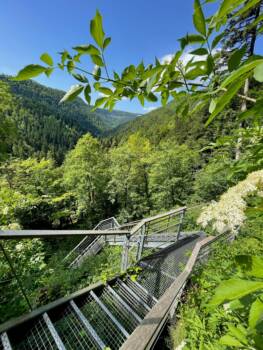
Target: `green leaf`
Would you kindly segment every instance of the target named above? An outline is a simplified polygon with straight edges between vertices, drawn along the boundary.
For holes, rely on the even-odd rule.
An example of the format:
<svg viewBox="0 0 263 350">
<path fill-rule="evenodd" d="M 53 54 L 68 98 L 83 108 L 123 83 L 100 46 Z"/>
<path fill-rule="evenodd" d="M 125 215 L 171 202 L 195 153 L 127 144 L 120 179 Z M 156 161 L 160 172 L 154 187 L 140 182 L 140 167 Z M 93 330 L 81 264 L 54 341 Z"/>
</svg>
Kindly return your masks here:
<svg viewBox="0 0 263 350">
<path fill-rule="evenodd" d="M 230 57 L 228 61 L 228 67 L 229 71 L 233 71 L 233 70 L 237 69 L 241 62 L 242 57 L 245 55 L 246 51 L 246 47 L 245 44 L 242 48 L 235 50 L 233 54 Z"/>
<path fill-rule="evenodd" d="M 212 99 L 209 106 L 209 113 L 213 113 L 214 109 L 215 111 L 216 105 L 216 99 Z"/>
<path fill-rule="evenodd" d="M 209 304 L 210 307 L 215 307 L 223 303 L 223 302 L 241 298 L 242 297 L 258 290 L 263 289 L 263 282 L 253 281 L 233 278 L 222 282 L 221 283 L 216 289 L 214 295 L 210 301 Z"/>
<path fill-rule="evenodd" d="M 236 94 L 242 86 L 243 85 L 245 80 L 247 77 L 247 75 L 245 75 L 237 81 L 235 81 L 230 85 L 225 93 L 217 99 L 216 107 L 208 119 L 206 123 L 206 126 L 208 126 L 212 121 L 224 108 L 231 100 Z"/>
<path fill-rule="evenodd" d="M 112 95 L 112 90 L 106 87 L 100 87 L 98 90 L 102 93 L 106 95 Z"/>
<path fill-rule="evenodd" d="M 194 7 L 193 22 L 195 27 L 198 32 L 204 36 L 206 36 L 206 24 L 205 19 L 201 5 L 199 0 L 195 0 L 194 3 Z"/>
<path fill-rule="evenodd" d="M 25 67 L 21 70 L 18 72 L 17 76 L 12 79 L 18 81 L 26 80 L 39 76 L 40 74 L 45 72 L 46 71 L 46 67 L 39 65 L 32 64 Z"/>
<path fill-rule="evenodd" d="M 247 337 L 247 332 L 245 328 L 241 325 L 233 326 L 235 325 L 229 324 L 228 323 L 229 333 L 229 334 L 233 336 L 237 339 L 243 344 L 247 344 L 247 340 L 246 335 Z"/>
<path fill-rule="evenodd" d="M 85 99 L 90 106 L 91 100 L 91 95 L 90 97 L 91 89 L 91 88 L 89 84 L 87 84 L 84 89 L 84 95 Z"/>
<path fill-rule="evenodd" d="M 261 299 L 259 298 L 255 300 L 251 306 L 249 314 L 249 327 L 253 329 L 256 328 L 257 324 L 261 322 L 263 322 L 263 303 Z"/>
<path fill-rule="evenodd" d="M 144 96 L 142 95 L 138 95 L 138 100 L 139 100 L 141 105 L 144 106 Z"/>
<path fill-rule="evenodd" d="M 244 274 L 248 276 L 250 276 L 258 278 L 263 278 L 263 257 L 259 256 L 243 255 L 237 255 L 235 259 L 239 267 L 240 267 Z"/>
<path fill-rule="evenodd" d="M 103 49 L 104 37 L 105 35 L 103 29 L 102 21 L 102 17 L 98 10 L 97 9 L 94 19 L 91 20 L 90 25 L 90 32 L 93 38 L 100 48 Z"/>
<path fill-rule="evenodd" d="M 85 75 L 74 73 L 72 73 L 72 76 L 77 80 L 84 83 L 87 83 L 88 81 L 87 77 Z"/>
<path fill-rule="evenodd" d="M 195 50 L 189 53 L 193 55 L 198 55 L 202 56 L 203 55 L 207 55 L 208 53 L 207 49 L 205 48 L 199 48 Z"/>
<path fill-rule="evenodd" d="M 244 345 L 237 340 L 237 339 L 230 335 L 227 334 L 225 335 L 224 336 L 220 338 L 219 342 L 223 345 L 230 346 L 239 347 Z"/>
<path fill-rule="evenodd" d="M 73 100 L 83 91 L 84 87 L 81 85 L 73 85 L 70 89 L 64 96 L 60 101 L 59 103 L 62 103 L 67 101 L 71 101 Z"/>
<path fill-rule="evenodd" d="M 71 75 L 71 73 L 75 67 L 75 62 L 73 60 L 69 60 L 67 63 L 67 70 Z"/>
<path fill-rule="evenodd" d="M 51 56 L 47 53 L 43 53 L 40 57 L 41 60 L 45 63 L 50 66 L 53 66 L 53 60 Z"/>
<path fill-rule="evenodd" d="M 44 72 L 48 78 L 50 75 L 51 75 L 54 70 L 54 68 L 53 68 L 49 67 L 51 68 L 46 68 L 45 72 Z"/>
<path fill-rule="evenodd" d="M 211 48 L 214 49 L 224 36 L 225 34 L 224 32 L 220 34 L 215 37 L 212 42 Z"/>
<path fill-rule="evenodd" d="M 231 73 L 231 75 L 226 78 L 221 85 L 221 88 L 225 88 L 231 83 L 236 80 L 237 80 L 244 74 L 251 71 L 256 67 L 262 64 L 263 63 L 263 59 L 255 59 L 257 60 L 250 61 L 250 62 L 243 65 L 239 68 Z"/>
<path fill-rule="evenodd" d="M 158 97 L 157 99 L 156 95 L 154 95 L 151 91 L 146 97 L 147 100 L 151 102 L 155 102 L 158 101 Z"/>
<path fill-rule="evenodd" d="M 161 94 L 161 102 L 163 106 L 165 106 L 168 100 L 169 96 L 169 92 L 167 91 L 163 91 Z"/>
<path fill-rule="evenodd" d="M 107 97 L 101 97 L 103 98 L 98 98 L 96 101 L 94 106 L 92 110 L 94 111 L 95 110 L 99 107 L 104 103 L 107 101 Z"/>
<path fill-rule="evenodd" d="M 103 50 L 105 50 L 110 43 L 111 41 L 111 39 L 112 38 L 108 37 L 104 40 L 103 45 Z"/>
<path fill-rule="evenodd" d="M 95 66 L 93 71 L 94 77 L 94 78 L 97 82 L 100 78 L 101 74 L 101 68 L 99 66 Z"/>
<path fill-rule="evenodd" d="M 91 58 L 94 64 L 98 65 L 96 66 L 102 66 L 100 67 L 104 66 L 104 64 L 102 58 L 98 55 L 91 55 Z"/>
<path fill-rule="evenodd" d="M 90 44 L 88 45 L 82 45 L 74 47 L 72 48 L 81 54 L 98 55 L 100 55 L 100 52 L 94 45 Z"/>
<path fill-rule="evenodd" d="M 261 63 L 261 64 L 257 66 L 254 70 L 254 76 L 255 80 L 257 80 L 259 82 L 263 82 L 263 63 Z"/>
<path fill-rule="evenodd" d="M 200 44 L 205 43 L 205 38 L 203 36 L 196 34 L 188 34 L 184 37 L 177 40 L 181 43 L 181 49 L 183 50 L 187 45 L 191 44 L 202 43 Z"/>
<path fill-rule="evenodd" d="M 235 13 L 234 13 L 233 17 L 238 17 L 240 16 L 249 10 L 257 5 L 261 0 L 251 0 L 246 3 L 245 2 L 245 6 L 241 6 L 243 7 L 238 11 Z"/>
<path fill-rule="evenodd" d="M 212 27 L 218 26 L 217 27 L 217 31 L 225 21 L 227 14 L 231 13 L 234 9 L 244 2 L 244 0 L 223 0 L 219 9 L 216 13 L 212 18 L 210 25 Z"/>
</svg>

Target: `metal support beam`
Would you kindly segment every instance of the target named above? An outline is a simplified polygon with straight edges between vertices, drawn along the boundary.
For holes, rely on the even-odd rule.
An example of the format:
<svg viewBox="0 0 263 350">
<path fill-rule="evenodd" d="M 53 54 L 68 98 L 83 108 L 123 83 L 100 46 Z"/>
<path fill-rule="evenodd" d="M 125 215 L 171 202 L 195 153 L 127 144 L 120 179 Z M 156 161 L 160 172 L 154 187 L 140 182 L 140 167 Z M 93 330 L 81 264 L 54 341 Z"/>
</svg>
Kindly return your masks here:
<svg viewBox="0 0 263 350">
<path fill-rule="evenodd" d="M 121 271 L 126 271 L 128 267 L 129 259 L 129 252 L 130 238 L 130 234 L 126 234 L 126 237 L 125 242 L 123 246 L 122 256 L 121 267 Z"/>
<path fill-rule="evenodd" d="M 100 338 L 94 329 L 91 325 L 78 307 L 72 299 L 70 302 L 70 304 L 80 320 L 89 333 L 93 338 L 97 344 L 98 344 L 101 349 L 105 349 L 106 347 L 106 346 Z"/>
<path fill-rule="evenodd" d="M 136 257 L 136 261 L 140 260 L 142 255 L 144 244 L 145 237 L 146 231 L 146 224 L 144 224 L 141 228 L 141 230 L 140 234 L 138 247 Z"/>
<path fill-rule="evenodd" d="M 90 294 L 96 302 L 101 308 L 109 317 L 115 325 L 116 325 L 126 338 L 130 337 L 129 336 L 129 334 L 123 327 L 120 323 L 112 314 L 108 309 L 96 295 L 92 290 L 90 293 Z"/>
<path fill-rule="evenodd" d="M 185 214 L 186 209 L 187 208 L 183 209 L 180 215 L 180 221 L 178 227 L 177 239 L 181 238 L 180 237 L 181 229 L 182 231 L 183 222 Z"/>
<path fill-rule="evenodd" d="M 98 231 L 100 236 L 104 236 L 112 235 L 110 236 L 119 235 L 125 235 L 130 233 L 130 231 L 114 230 L 109 229 L 107 230 L 99 230 L 101 231 L 95 230 L 0 230 L 0 239 L 7 239 L 38 238 L 42 238 L 63 237 L 84 236 L 93 235 L 98 236 Z"/>
<path fill-rule="evenodd" d="M 6 332 L 1 335 L 1 339 L 3 347 L 4 350 L 12 350 L 12 348 L 7 334 Z"/>
<path fill-rule="evenodd" d="M 54 326 L 47 313 L 44 313 L 43 316 L 43 318 L 57 346 L 59 350 L 66 350 L 66 349 L 63 343 Z"/>
</svg>

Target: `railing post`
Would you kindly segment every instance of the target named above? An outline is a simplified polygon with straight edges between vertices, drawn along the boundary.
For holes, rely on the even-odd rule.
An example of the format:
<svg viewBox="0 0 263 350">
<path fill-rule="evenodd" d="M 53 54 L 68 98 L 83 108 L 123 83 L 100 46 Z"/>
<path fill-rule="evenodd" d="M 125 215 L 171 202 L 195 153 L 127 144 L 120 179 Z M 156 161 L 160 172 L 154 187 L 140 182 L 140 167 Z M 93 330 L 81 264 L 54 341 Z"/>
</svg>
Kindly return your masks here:
<svg viewBox="0 0 263 350">
<path fill-rule="evenodd" d="M 144 223 L 145 224 L 141 227 L 140 231 L 141 231 L 140 233 L 139 242 L 136 255 L 136 261 L 140 260 L 142 255 L 144 244 L 145 237 L 146 231 L 146 224 Z"/>
<path fill-rule="evenodd" d="M 178 226 L 177 239 L 178 240 L 179 240 L 182 227 L 185 214 L 186 209 L 183 209 L 180 215 L 180 221 Z"/>
<path fill-rule="evenodd" d="M 122 258 L 121 265 L 121 271 L 126 271 L 127 267 L 128 269 L 129 257 L 129 252 L 130 238 L 130 234 L 126 234 L 126 238 L 124 243 L 123 246 Z"/>
</svg>

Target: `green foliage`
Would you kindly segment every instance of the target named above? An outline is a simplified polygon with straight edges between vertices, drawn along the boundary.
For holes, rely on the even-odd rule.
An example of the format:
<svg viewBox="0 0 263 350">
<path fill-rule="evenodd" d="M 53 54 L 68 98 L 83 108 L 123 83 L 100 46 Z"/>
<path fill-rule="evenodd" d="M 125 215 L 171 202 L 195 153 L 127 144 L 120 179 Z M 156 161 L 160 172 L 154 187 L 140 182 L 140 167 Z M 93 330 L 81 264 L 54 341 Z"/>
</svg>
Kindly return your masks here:
<svg viewBox="0 0 263 350">
<path fill-rule="evenodd" d="M 263 200 L 259 198 L 252 198 L 247 213 L 248 219 L 245 226 L 232 244 L 219 243 L 209 260 L 197 271 L 192 280 L 192 284 L 187 297 L 185 304 L 181 306 L 179 328 L 171 329 L 172 337 L 175 349 L 179 344 L 174 335 L 180 333 L 180 343 L 183 339 L 186 343 L 184 349 L 231 349 L 236 347 L 242 349 L 261 349 L 263 335 L 261 326 L 262 320 L 262 259 L 263 249 L 261 233 L 262 227 L 262 211 L 258 210 L 258 206 Z M 223 306 L 216 306 L 223 303 Z"/>
<path fill-rule="evenodd" d="M 59 101 L 63 98 L 64 92 L 46 87 L 31 81 L 23 82 L 15 82 L 5 76 L 0 76 L 0 94 L 1 98 L 0 111 L 0 160 L 8 153 L 21 158 L 26 158 L 32 156 L 42 157 L 51 156 L 60 164 L 63 160 L 66 152 L 73 148 L 79 138 L 84 134 L 88 132 L 95 136 L 100 135 L 107 130 L 117 126 L 126 121 L 135 118 L 136 114 L 129 113 L 118 111 L 112 113 L 100 109 L 95 112 L 91 112 L 91 107 L 89 107 L 80 99 L 59 105 Z"/>
<path fill-rule="evenodd" d="M 229 179 L 230 171 L 231 160 L 226 156 L 225 157 L 221 155 L 221 160 L 219 156 L 216 156 L 209 161 L 202 169 L 196 173 L 194 185 L 194 193 L 192 197 L 193 201 L 209 202 L 218 198 L 221 194 L 225 192 L 231 183 Z"/>
<path fill-rule="evenodd" d="M 121 209 L 120 214 L 120 219 L 139 218 L 149 211 L 150 207 L 149 172 L 151 148 L 149 141 L 138 134 L 134 134 L 124 143 L 118 147 L 111 150 L 110 155 L 110 179 L 108 189 L 110 196 L 112 202 L 118 204 Z"/>
<path fill-rule="evenodd" d="M 80 138 L 76 146 L 72 151 L 68 153 L 63 166 L 63 180 L 68 190 L 75 193 L 77 200 L 77 209 L 79 218 L 84 218 L 89 220 L 88 225 L 91 226 L 97 222 L 103 216 L 107 203 L 105 192 L 106 186 L 108 179 L 107 161 L 103 154 L 103 151 L 98 140 L 94 138 L 89 134 L 87 134 Z"/>
<path fill-rule="evenodd" d="M 198 153 L 190 149 L 185 145 L 178 145 L 178 144 L 166 141 L 167 142 L 161 142 L 156 152 L 153 153 L 152 158 L 152 166 L 150 172 L 150 186 L 152 194 L 152 201 L 154 204 L 154 208 L 160 210 L 160 208 L 167 209 L 174 207 L 176 205 L 183 205 L 188 197 L 192 194 L 193 186 L 194 174 L 200 162 Z"/>
</svg>

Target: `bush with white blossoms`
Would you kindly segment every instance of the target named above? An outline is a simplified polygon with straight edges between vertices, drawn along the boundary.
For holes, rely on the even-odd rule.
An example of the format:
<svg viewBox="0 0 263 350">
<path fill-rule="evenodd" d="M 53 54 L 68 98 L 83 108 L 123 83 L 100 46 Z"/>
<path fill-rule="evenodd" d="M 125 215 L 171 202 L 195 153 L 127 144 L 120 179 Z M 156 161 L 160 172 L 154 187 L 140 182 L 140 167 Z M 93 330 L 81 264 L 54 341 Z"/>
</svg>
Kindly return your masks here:
<svg viewBox="0 0 263 350">
<path fill-rule="evenodd" d="M 243 223 L 246 218 L 245 211 L 247 205 L 246 198 L 251 195 L 257 195 L 263 197 L 263 169 L 249 174 L 246 179 L 240 182 L 236 185 L 232 187 L 225 193 L 221 196 L 218 202 L 212 202 L 208 207 L 204 208 L 196 222 L 204 227 L 211 225 L 213 230 L 220 234 L 228 231 L 236 233 Z"/>
</svg>

